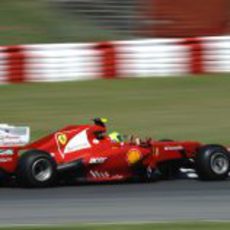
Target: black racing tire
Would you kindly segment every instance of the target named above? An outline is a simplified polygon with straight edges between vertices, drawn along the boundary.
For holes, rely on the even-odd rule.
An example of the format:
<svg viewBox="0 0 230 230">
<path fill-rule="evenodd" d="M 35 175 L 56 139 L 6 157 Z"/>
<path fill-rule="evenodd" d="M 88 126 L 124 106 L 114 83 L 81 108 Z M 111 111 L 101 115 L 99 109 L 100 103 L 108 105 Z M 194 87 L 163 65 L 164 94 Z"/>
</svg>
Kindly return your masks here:
<svg viewBox="0 0 230 230">
<path fill-rule="evenodd" d="M 45 152 L 36 150 L 31 150 L 29 151 L 24 153 L 20 158 L 18 163 L 17 174 L 17 179 L 20 185 L 24 187 L 37 188 L 50 187 L 54 185 L 55 184 L 56 174 L 56 164 L 55 162 L 49 154 Z"/>
<path fill-rule="evenodd" d="M 195 164 L 196 170 L 198 175 L 201 180 L 225 180 L 228 176 L 229 171 L 230 167 L 230 157 L 229 153 L 223 146 L 217 145 L 205 145 L 200 148 L 197 153 L 195 160 Z"/>
<path fill-rule="evenodd" d="M 4 186 L 8 184 L 10 180 L 10 175 L 7 174 L 4 170 L 0 169 L 0 186 Z"/>
</svg>

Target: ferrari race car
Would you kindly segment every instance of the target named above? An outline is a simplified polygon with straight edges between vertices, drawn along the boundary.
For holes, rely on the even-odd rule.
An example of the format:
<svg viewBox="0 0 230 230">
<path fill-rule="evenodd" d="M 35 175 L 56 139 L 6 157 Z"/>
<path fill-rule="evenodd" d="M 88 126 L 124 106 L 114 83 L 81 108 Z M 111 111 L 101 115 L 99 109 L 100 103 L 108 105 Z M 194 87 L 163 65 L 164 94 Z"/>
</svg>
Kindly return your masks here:
<svg viewBox="0 0 230 230">
<path fill-rule="evenodd" d="M 219 145 L 205 145 L 201 143 L 192 141 L 153 140 L 149 139 L 142 142 L 139 138 L 130 138 L 130 140 L 125 140 L 115 133 L 112 137 L 107 134 L 105 120 L 98 118 L 94 120 L 94 124 L 68 126 L 29 144 L 30 131 L 28 127 L 18 127 L 6 125 L 0 125 L 0 168 L 3 180 L 3 175 L 15 180 L 18 184 L 28 187 L 43 187 L 52 186 L 62 180 L 72 180 L 82 182 L 103 182 L 135 180 L 154 180 L 157 178 L 167 179 L 176 176 L 181 169 L 193 169 L 200 179 L 205 180 L 225 180 L 228 176 L 230 164 L 229 161 L 229 152 L 226 147 Z"/>
</svg>

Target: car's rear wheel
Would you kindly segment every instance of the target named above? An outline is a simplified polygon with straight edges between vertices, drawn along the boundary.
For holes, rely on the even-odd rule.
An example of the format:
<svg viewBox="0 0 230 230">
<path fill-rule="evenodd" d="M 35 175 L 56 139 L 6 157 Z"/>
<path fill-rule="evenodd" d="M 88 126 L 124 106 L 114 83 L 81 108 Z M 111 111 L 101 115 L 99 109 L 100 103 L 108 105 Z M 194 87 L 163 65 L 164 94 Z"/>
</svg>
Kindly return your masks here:
<svg viewBox="0 0 230 230">
<path fill-rule="evenodd" d="M 229 171 L 230 167 L 230 159 L 228 151 L 223 147 L 222 146 L 214 145 L 207 145 L 200 148 L 195 159 L 196 170 L 198 174 L 200 179 L 205 180 L 223 180 L 227 178 L 228 176 Z"/>
<path fill-rule="evenodd" d="M 39 151 L 35 150 L 31 150 L 23 154 L 19 160 L 17 174 L 18 181 L 19 181 L 21 185 L 28 187 L 45 187 L 52 186 L 54 183 L 56 176 L 56 165 L 54 161 L 50 155 L 44 152 Z"/>
</svg>

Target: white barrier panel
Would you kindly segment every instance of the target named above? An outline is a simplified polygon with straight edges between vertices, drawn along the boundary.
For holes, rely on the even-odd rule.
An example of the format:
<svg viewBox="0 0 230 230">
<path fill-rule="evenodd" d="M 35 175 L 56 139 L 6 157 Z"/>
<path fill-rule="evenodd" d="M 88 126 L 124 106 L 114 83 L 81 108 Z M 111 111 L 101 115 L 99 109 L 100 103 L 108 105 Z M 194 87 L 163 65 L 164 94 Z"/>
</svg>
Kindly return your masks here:
<svg viewBox="0 0 230 230">
<path fill-rule="evenodd" d="M 203 43 L 204 49 L 204 58 L 205 70 L 206 72 L 215 73 L 223 73 L 230 72 L 230 37 L 226 36 L 227 37 L 222 37 L 214 38 L 216 37 L 208 38 L 204 39 Z"/>
<path fill-rule="evenodd" d="M 29 58 L 26 64 L 27 74 L 27 79 L 32 82 L 49 81 L 63 81 L 63 78 L 65 81 L 80 80 L 95 79 L 99 77 L 99 72 L 98 65 L 99 67 L 98 59 L 98 55 L 96 51 L 88 47 L 84 48 L 76 46 L 70 47 L 66 46 L 54 46 L 50 47 L 43 47 L 30 50 L 28 49 L 26 52 Z"/>
<path fill-rule="evenodd" d="M 4 51 L 4 48 L 0 47 L 0 84 L 3 84 L 7 82 L 6 80 L 7 70 L 7 60 L 6 62 L 7 55 Z"/>
<path fill-rule="evenodd" d="M 122 76 L 137 77 L 166 76 L 177 75 L 181 75 L 189 71 L 189 67 L 188 53 L 186 47 L 177 45 L 169 44 L 165 44 L 162 42 L 155 43 L 147 41 L 148 42 L 125 44 L 120 44 L 118 47 L 118 60 L 120 73 Z"/>
</svg>

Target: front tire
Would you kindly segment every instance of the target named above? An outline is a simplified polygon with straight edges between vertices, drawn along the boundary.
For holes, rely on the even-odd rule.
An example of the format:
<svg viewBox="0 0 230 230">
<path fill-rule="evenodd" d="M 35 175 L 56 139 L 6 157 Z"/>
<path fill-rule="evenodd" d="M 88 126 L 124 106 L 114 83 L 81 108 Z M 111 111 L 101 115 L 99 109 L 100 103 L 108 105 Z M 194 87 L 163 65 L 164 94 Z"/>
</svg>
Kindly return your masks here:
<svg viewBox="0 0 230 230">
<path fill-rule="evenodd" d="M 230 167 L 230 156 L 228 152 L 224 147 L 217 145 L 207 145 L 200 148 L 197 154 L 195 161 L 196 166 L 196 170 L 200 179 L 205 180 L 225 180 L 228 176 L 229 171 Z"/>
<path fill-rule="evenodd" d="M 54 161 L 50 155 L 44 152 L 36 150 L 32 150 L 23 154 L 19 160 L 17 173 L 17 177 L 20 184 L 24 187 L 35 187 L 39 188 L 44 187 L 48 187 L 53 185 L 56 177 L 56 165 Z"/>
</svg>

